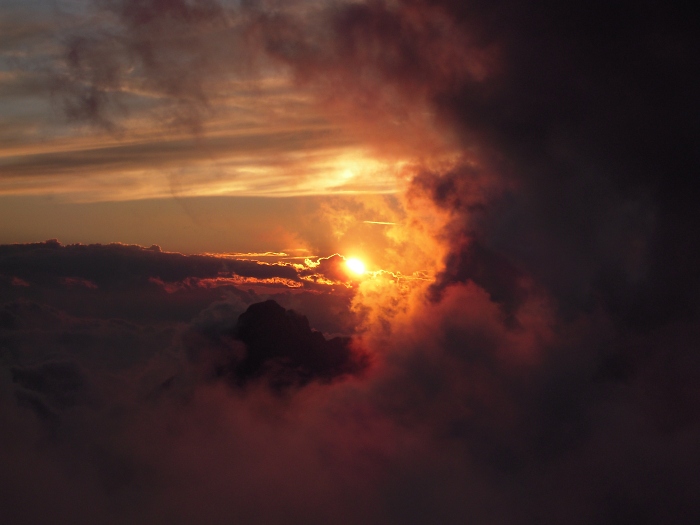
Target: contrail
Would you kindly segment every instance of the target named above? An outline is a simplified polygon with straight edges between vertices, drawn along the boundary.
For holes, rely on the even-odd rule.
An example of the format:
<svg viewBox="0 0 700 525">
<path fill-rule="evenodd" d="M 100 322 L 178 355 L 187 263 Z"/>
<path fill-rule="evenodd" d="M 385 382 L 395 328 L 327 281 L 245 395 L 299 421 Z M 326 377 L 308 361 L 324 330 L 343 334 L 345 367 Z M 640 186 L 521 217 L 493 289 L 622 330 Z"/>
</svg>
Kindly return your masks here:
<svg viewBox="0 0 700 525">
<path fill-rule="evenodd" d="M 388 225 L 394 225 L 397 223 L 393 222 L 389 222 L 373 221 L 363 221 L 363 223 L 371 224 Z"/>
</svg>

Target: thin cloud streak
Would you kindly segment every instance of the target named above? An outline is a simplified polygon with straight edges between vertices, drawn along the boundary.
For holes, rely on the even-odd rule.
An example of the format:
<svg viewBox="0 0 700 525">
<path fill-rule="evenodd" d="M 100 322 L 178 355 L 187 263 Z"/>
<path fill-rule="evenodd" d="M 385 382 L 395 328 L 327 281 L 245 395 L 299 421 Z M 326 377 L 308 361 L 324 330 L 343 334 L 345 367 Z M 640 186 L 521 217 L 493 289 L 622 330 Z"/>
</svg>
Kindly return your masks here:
<svg viewBox="0 0 700 525">
<path fill-rule="evenodd" d="M 290 28 L 308 16 L 326 16 L 318 5 L 309 11 L 301 3 L 279 12 L 280 18 L 272 20 L 254 5 L 231 10 L 214 2 L 133 6 L 114 2 L 92 5 L 90 14 L 62 12 L 52 37 L 45 27 L 5 42 L 6 50 L 26 42 L 25 57 L 7 62 L 8 72 L 1 84 L 9 86 L 18 79 L 35 77 L 38 84 L 53 86 L 53 101 L 75 124 L 68 128 L 55 110 L 52 118 L 24 112 L 18 118 L 27 122 L 27 135 L 8 142 L 0 155 L 0 194 L 11 195 L 63 194 L 67 199 L 82 202 L 207 195 L 288 196 L 398 192 L 406 176 L 401 172 L 412 157 L 405 152 L 391 153 L 388 147 L 380 156 L 375 137 L 367 137 L 364 125 L 347 127 L 348 110 L 317 103 L 314 89 L 303 88 L 284 62 L 265 42 L 280 24 Z M 43 91 L 17 93 L 35 105 L 49 101 L 45 86 Z M 176 38 L 166 38 L 163 30 L 183 32 Z M 43 44 L 21 40 L 37 36 Z M 14 97 L 2 98 L 12 107 Z M 240 50 L 224 54 L 223 49 Z"/>
</svg>

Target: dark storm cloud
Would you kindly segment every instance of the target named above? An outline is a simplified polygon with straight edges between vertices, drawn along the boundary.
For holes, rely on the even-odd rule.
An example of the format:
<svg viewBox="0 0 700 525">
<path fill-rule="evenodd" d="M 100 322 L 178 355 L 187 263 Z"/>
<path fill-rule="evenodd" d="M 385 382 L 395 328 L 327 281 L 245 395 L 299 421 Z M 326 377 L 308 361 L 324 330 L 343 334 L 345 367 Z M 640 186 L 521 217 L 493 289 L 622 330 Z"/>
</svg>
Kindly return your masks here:
<svg viewBox="0 0 700 525">
<path fill-rule="evenodd" d="M 447 311 L 435 319 L 443 324 L 444 350 L 466 362 L 465 377 L 482 388 L 464 419 L 454 418 L 453 428 L 500 478 L 535 488 L 530 502 L 514 505 L 537 520 L 599 522 L 678 520 L 691 522 L 698 506 L 683 497 L 696 486 L 682 458 L 697 462 L 697 450 L 686 449 L 677 455 L 661 451 L 675 449 L 677 432 L 695 434 L 698 426 L 690 421 L 700 409 L 691 390 L 698 372 L 697 346 L 700 246 L 694 233 L 700 226 L 693 175 L 700 166 L 697 150 L 697 91 L 700 79 L 697 63 L 698 40 L 686 6 L 639 3 L 534 6 L 523 2 L 500 2 L 484 5 L 466 2 L 435 2 L 465 28 L 476 28 L 476 33 L 499 49 L 493 74 L 478 82 L 463 82 L 432 92 L 434 107 L 445 123 L 455 126 L 465 147 L 466 164 L 445 172 L 426 171 L 414 180 L 414 188 L 451 215 L 444 234 L 449 251 L 434 288 L 439 291 L 475 284 L 519 322 L 513 325 L 506 316 L 499 330 L 506 334 L 539 334 L 537 366 L 527 377 L 512 376 L 511 359 L 493 361 L 500 348 L 488 329 L 502 314 L 471 328 L 469 321 L 451 321 Z M 523 322 L 541 293 L 550 297 L 550 314 L 537 313 L 559 335 L 552 340 Z M 657 487 L 653 468 L 682 488 Z M 527 522 L 528 517 L 504 516 L 502 522 Z M 571 516 L 573 508 L 587 509 L 578 519 Z M 453 303 L 454 310 L 474 314 L 469 308 Z M 669 364 L 659 373 L 652 372 L 661 362 Z M 532 471 L 543 467 L 548 473 L 540 477 Z M 483 180 L 492 182 L 492 188 L 480 189 Z M 563 475 L 572 481 L 555 487 Z M 509 348 L 517 354 L 517 340 Z M 677 366 L 686 366 L 687 378 Z"/>
<path fill-rule="evenodd" d="M 195 323 L 185 340 L 190 354 L 195 361 L 201 359 L 202 351 L 209 360 L 212 349 L 221 353 L 213 361 L 213 375 L 224 378 L 232 384 L 242 387 L 248 382 L 262 380 L 268 383 L 275 391 L 282 391 L 291 387 L 302 386 L 316 380 L 326 383 L 344 376 L 358 374 L 367 368 L 368 356 L 351 348 L 351 339 L 347 337 L 337 337 L 327 340 L 319 331 L 312 330 L 306 317 L 291 310 L 286 310 L 273 300 L 250 305 L 238 318 L 234 325 L 230 316 L 204 317 L 201 323 Z"/>
<path fill-rule="evenodd" d="M 438 205 L 455 212 L 455 249 L 449 257 L 453 281 L 464 281 L 474 260 L 472 244 L 460 240 L 469 235 L 480 246 L 501 255 L 554 293 L 565 305 L 579 308 L 600 293 L 617 315 L 641 325 L 679 315 L 693 315 L 697 306 L 697 265 L 700 249 L 692 233 L 698 225 L 697 207 L 691 204 L 698 198 L 692 176 L 700 163 L 696 148 L 690 146 L 698 140 L 696 92 L 700 78 L 696 62 L 690 58 L 698 49 L 698 39 L 683 5 L 670 9 L 654 3 L 602 3 L 541 9 L 519 2 L 503 2 L 477 8 L 471 3 L 436 2 L 466 27 L 478 26 L 483 37 L 500 48 L 497 72 L 480 82 L 462 82 L 448 90 L 435 89 L 433 97 L 438 114 L 458 128 L 466 146 L 475 151 L 478 168 L 508 187 L 475 210 L 465 205 L 470 185 L 447 184 L 456 174 L 437 174 L 428 191 Z M 473 176 L 466 170 L 456 176 L 467 179 Z"/>
</svg>

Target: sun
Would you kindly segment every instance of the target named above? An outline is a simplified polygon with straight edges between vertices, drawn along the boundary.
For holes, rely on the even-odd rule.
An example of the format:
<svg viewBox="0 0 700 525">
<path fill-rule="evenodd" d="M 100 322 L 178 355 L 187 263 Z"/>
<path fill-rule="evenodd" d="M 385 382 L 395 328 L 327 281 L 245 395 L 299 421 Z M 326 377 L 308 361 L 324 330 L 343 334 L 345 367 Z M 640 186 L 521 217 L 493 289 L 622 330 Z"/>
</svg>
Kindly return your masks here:
<svg viewBox="0 0 700 525">
<path fill-rule="evenodd" d="M 363 275 L 366 271 L 365 264 L 357 258 L 348 258 L 345 262 L 348 269 L 353 273 L 359 275 Z"/>
</svg>

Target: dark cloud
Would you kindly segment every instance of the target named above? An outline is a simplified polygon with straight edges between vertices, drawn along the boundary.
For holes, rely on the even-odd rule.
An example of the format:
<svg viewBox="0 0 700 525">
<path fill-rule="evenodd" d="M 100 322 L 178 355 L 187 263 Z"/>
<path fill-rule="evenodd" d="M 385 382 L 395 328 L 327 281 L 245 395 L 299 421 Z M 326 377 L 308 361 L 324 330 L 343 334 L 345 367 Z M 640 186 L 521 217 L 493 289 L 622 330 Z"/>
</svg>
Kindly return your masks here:
<svg viewBox="0 0 700 525">
<path fill-rule="evenodd" d="M 292 387 L 303 386 L 312 381 L 327 383 L 347 375 L 357 375 L 367 368 L 369 356 L 353 348 L 350 337 L 336 337 L 326 340 L 322 333 L 311 329 L 307 318 L 291 310 L 286 310 L 273 300 L 250 305 L 238 318 L 235 324 L 230 316 L 205 317 L 202 324 L 194 324 L 191 333 L 185 335 L 189 352 L 195 360 L 201 357 L 204 337 L 207 347 L 214 347 L 224 354 L 218 356 L 213 363 L 213 374 L 239 386 L 262 379 L 278 392 Z M 211 359 L 211 353 L 207 352 L 207 359 Z"/>
<path fill-rule="evenodd" d="M 481 78 L 492 51 L 459 26 L 440 7 L 393 5 L 384 2 L 309 4 L 294 1 L 284 5 L 272 2 L 164 1 L 133 2 L 129 0 L 96 1 L 92 27 L 69 38 L 55 76 L 56 91 L 70 117 L 116 128 L 139 92 L 148 92 L 170 115 L 167 120 L 198 130 L 210 112 L 210 104 L 232 80 L 256 80 L 268 68 L 291 67 L 298 82 L 319 89 L 315 93 L 338 102 L 347 96 L 356 102 L 352 108 L 368 118 L 375 112 L 389 113 L 405 122 L 409 112 L 404 102 L 420 100 L 438 87 L 447 89 L 466 78 Z M 154 99 L 141 101 L 141 105 L 152 108 Z"/>
<path fill-rule="evenodd" d="M 680 457 L 698 457 L 688 450 L 661 466 L 642 450 L 673 448 L 661 411 L 669 415 L 675 432 L 697 432 L 687 417 L 699 409 L 689 393 L 674 364 L 661 375 L 651 373 L 660 361 L 684 362 L 695 376 L 694 346 L 699 294 L 696 191 L 693 176 L 700 163 L 694 143 L 698 140 L 696 92 L 700 78 L 697 62 L 690 57 L 699 49 L 689 5 L 669 8 L 655 3 L 590 4 L 575 6 L 440 1 L 354 4 L 332 10 L 336 43 L 323 49 L 336 60 L 328 67 L 312 53 L 284 57 L 314 80 L 367 78 L 364 88 L 375 96 L 395 88 L 402 100 L 424 101 L 462 145 L 462 158 L 447 169 L 420 169 L 411 189 L 448 214 L 448 225 L 441 234 L 448 252 L 434 287 L 436 308 L 429 316 L 417 354 L 405 357 L 405 367 L 387 401 L 390 412 L 417 424 L 448 425 L 450 435 L 462 440 L 478 471 L 494 481 L 474 483 L 511 509 L 491 515 L 477 504 L 472 511 L 484 521 L 510 523 L 559 521 L 602 522 L 670 519 L 690 522 L 698 507 L 686 499 L 681 512 L 672 506 L 678 494 L 669 487 L 656 493 L 653 471 L 635 465 L 652 464 L 680 484 L 685 495 L 695 484 Z M 481 60 L 482 74 L 450 67 L 451 77 L 439 72 L 440 56 L 417 28 L 438 28 L 432 33 L 441 47 L 469 41 L 465 54 Z M 666 397 L 670 390 L 682 399 L 683 417 Z M 536 365 L 522 375 L 516 370 L 525 362 Z M 612 475 L 609 465 L 617 464 L 621 469 Z M 443 15 L 450 23 L 436 26 Z"/>
<path fill-rule="evenodd" d="M 68 41 L 65 52 L 65 72 L 55 77 L 56 92 L 62 95 L 68 116 L 82 120 L 87 120 L 109 127 L 113 126 L 115 118 L 124 113 L 126 106 L 122 101 L 130 91 L 149 90 L 168 102 L 172 120 L 195 128 L 199 126 L 199 114 L 206 109 L 208 97 L 205 93 L 205 86 L 212 75 L 223 75 L 220 62 L 226 55 L 222 45 L 228 47 L 228 53 L 235 53 L 236 47 L 235 35 L 228 26 L 223 8 L 216 1 L 173 1 L 124 2 L 116 1 L 99 2 L 102 16 L 93 31 L 75 36 Z"/>
<path fill-rule="evenodd" d="M 78 366 L 72 362 L 45 362 L 33 367 L 14 367 L 10 369 L 12 381 L 25 391 L 29 391 L 46 397 L 48 401 L 62 408 L 72 406 L 80 402 L 81 398 L 85 397 L 88 387 L 88 382 Z"/>
<path fill-rule="evenodd" d="M 117 291 L 126 289 L 158 286 L 169 291 L 242 285 L 247 282 L 259 285 L 267 284 L 281 288 L 304 288 L 314 291 L 325 290 L 324 286 L 349 282 L 349 277 L 344 265 L 344 258 L 338 254 L 297 265 L 285 261 L 271 263 L 213 255 L 187 255 L 171 252 L 164 252 L 156 245 L 146 248 L 140 246 L 115 243 L 106 245 L 61 245 L 56 239 L 41 243 L 5 245 L 0 246 L 0 275 L 7 285 L 30 287 L 32 283 L 43 287 L 82 288 L 95 291 L 102 290 Z"/>
<path fill-rule="evenodd" d="M 15 386 L 15 397 L 19 406 L 28 407 L 45 423 L 49 432 L 55 435 L 61 423 L 61 411 L 94 402 L 94 394 L 91 390 L 88 378 L 79 365 L 71 361 L 46 361 L 34 366 L 14 366 L 10 368 L 11 379 Z"/>
<path fill-rule="evenodd" d="M 0 248 L 0 273 L 44 284 L 41 280 L 61 278 L 82 278 L 100 287 L 117 288 L 136 283 L 142 284 L 150 278 L 156 278 L 168 282 L 179 282 L 189 278 L 203 279 L 234 275 L 263 279 L 276 277 L 291 280 L 299 280 L 295 269 L 288 265 L 263 264 L 252 261 L 220 258 L 213 256 L 191 255 L 163 252 L 156 244 L 147 249 L 139 246 L 118 244 L 100 245 L 62 245 L 55 240 L 42 243 L 5 245 Z"/>
<path fill-rule="evenodd" d="M 38 305 L 47 305 L 77 318 L 100 319 L 104 320 L 119 319 L 139 324 L 145 320 L 152 322 L 187 322 L 209 304 L 226 294 L 248 298 L 249 293 L 238 288 L 233 281 L 283 279 L 283 283 L 277 283 L 273 289 L 285 288 L 288 275 L 298 281 L 295 270 L 288 266 L 260 265 L 250 261 L 231 261 L 209 256 L 187 256 L 180 254 L 163 252 L 157 247 L 146 248 L 116 244 L 108 245 L 75 245 L 63 246 L 54 241 L 28 245 L 7 245 L 0 248 L 0 283 L 5 301 L 29 301 Z M 29 286 L 12 285 L 14 279 L 20 279 Z"/>
<path fill-rule="evenodd" d="M 263 263 L 250 260 L 209 255 L 194 256 L 163 252 L 156 246 L 149 248 L 117 244 L 105 245 L 62 245 L 53 240 L 42 243 L 0 246 L 0 289 L 6 302 L 0 310 L 0 325 L 10 334 L 17 332 L 19 340 L 31 336 L 35 329 L 59 330 L 61 326 L 77 326 L 82 330 L 81 341 L 101 339 L 98 331 L 121 327 L 108 324 L 126 320 L 133 328 L 146 323 L 188 322 L 213 303 L 239 304 L 234 320 L 248 305 L 271 297 L 286 307 L 308 312 L 313 325 L 329 334 L 351 335 L 359 321 L 350 308 L 355 291 L 330 278 L 348 278 L 338 270 L 339 255 L 327 259 L 337 262 L 328 266 L 322 258 L 317 267 L 295 266 L 288 263 Z M 107 338 L 101 342 L 112 347 Z M 139 339 L 138 330 L 132 336 Z M 73 344 L 81 346 L 77 339 Z"/>
<path fill-rule="evenodd" d="M 435 107 L 445 120 L 457 126 L 466 146 L 475 150 L 478 169 L 506 188 L 488 197 L 477 210 L 468 205 L 474 186 L 453 179 L 474 179 L 474 169 L 435 175 L 428 192 L 438 205 L 455 212 L 455 250 L 449 260 L 472 260 L 470 243 L 460 241 L 466 236 L 510 261 L 513 266 L 533 276 L 567 306 L 582 307 L 600 293 L 617 315 L 640 325 L 696 311 L 698 283 L 692 270 L 700 250 L 690 238 L 699 221 L 691 202 L 697 198 L 691 175 L 700 160 L 689 145 L 698 138 L 690 92 L 697 88 L 700 76 L 689 54 L 698 46 L 683 7 L 671 10 L 655 4 L 601 4 L 562 8 L 538 9 L 519 2 L 502 2 L 486 8 L 467 3 L 438 2 L 445 10 L 471 28 L 475 20 L 484 36 L 500 48 L 497 72 L 481 82 L 462 82 L 450 90 L 434 90 Z"/>
</svg>

